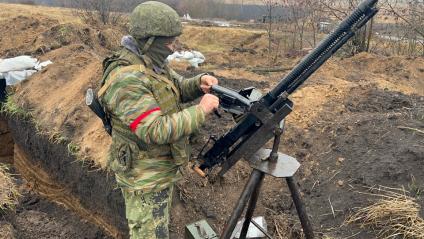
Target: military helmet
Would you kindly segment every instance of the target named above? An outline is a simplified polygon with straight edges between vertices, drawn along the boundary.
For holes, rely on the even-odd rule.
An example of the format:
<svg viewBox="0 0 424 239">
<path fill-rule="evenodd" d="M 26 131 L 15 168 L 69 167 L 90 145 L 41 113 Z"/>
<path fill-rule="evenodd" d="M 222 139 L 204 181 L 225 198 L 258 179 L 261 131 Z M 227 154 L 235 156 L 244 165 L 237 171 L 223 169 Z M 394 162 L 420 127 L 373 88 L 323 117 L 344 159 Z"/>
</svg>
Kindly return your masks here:
<svg viewBox="0 0 424 239">
<path fill-rule="evenodd" d="M 148 1 L 138 5 L 133 11 L 130 16 L 129 20 L 129 30 L 131 35 L 137 39 L 141 39 L 160 36 L 167 37 L 173 37 L 181 35 L 182 31 L 182 25 L 179 16 L 176 11 L 169 6 L 163 3 L 154 1 Z"/>
</svg>

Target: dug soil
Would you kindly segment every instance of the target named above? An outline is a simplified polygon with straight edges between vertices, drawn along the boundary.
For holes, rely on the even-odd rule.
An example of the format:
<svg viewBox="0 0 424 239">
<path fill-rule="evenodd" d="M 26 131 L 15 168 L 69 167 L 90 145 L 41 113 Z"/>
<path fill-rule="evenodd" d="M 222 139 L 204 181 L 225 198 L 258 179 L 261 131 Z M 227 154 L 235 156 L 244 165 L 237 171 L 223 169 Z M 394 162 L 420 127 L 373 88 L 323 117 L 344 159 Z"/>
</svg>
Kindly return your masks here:
<svg viewBox="0 0 424 239">
<path fill-rule="evenodd" d="M 414 196 L 419 196 L 424 184 L 423 162 L 424 158 L 424 139 L 422 134 L 414 129 L 424 129 L 424 97 L 381 89 L 371 85 L 352 84 L 347 95 L 335 93 L 316 113 L 312 108 L 309 115 L 317 115 L 306 120 L 304 125 L 297 123 L 298 114 L 290 115 L 286 125 L 286 130 L 279 150 L 295 157 L 303 164 L 296 177 L 317 235 L 319 237 L 329 236 L 339 238 L 355 235 L 354 239 L 375 237 L 371 232 L 353 225 L 344 225 L 344 220 L 358 207 L 367 205 L 375 199 L 363 193 L 374 187 L 381 185 L 395 188 L 404 187 Z M 173 228 L 179 235 L 184 224 L 206 217 L 221 232 L 233 208 L 251 171 L 247 163 L 240 162 L 226 174 L 224 179 L 212 184 L 187 170 L 184 181 L 178 184 L 179 193 L 173 216 L 174 221 Z M 265 217 L 272 232 L 281 238 L 300 238 L 300 224 L 288 190 L 284 181 L 267 176 L 263 185 L 256 215 Z M 200 150 L 210 135 L 223 133 L 233 125 L 230 117 L 212 119 L 201 131 L 201 143 L 196 144 L 196 149 Z M 266 88 L 269 83 L 261 82 L 222 80 L 220 84 L 237 89 L 253 85 L 260 88 Z M 340 92 L 334 85 L 324 82 L 319 82 L 328 90 L 321 93 L 325 96 L 329 91 Z M 301 90 L 307 91 L 316 88 L 314 83 Z M 295 111 L 300 108 L 296 105 Z"/>
<path fill-rule="evenodd" d="M 333 58 L 309 79 L 291 98 L 295 105 L 286 122 L 286 128 L 279 150 L 297 158 L 302 165 L 295 176 L 318 238 L 374 238 L 376 234 L 369 228 L 360 228 L 356 225 L 345 225 L 344 220 L 357 208 L 369 205 L 375 198 L 363 193 L 380 185 L 405 189 L 424 206 L 421 193 L 424 187 L 424 58 L 386 57 L 365 53 L 347 58 Z M 1 57 L 30 54 L 55 63 L 18 86 L 13 99 L 18 106 L 31 113 L 33 119 L 29 122 L 11 117 L 9 123 L 13 136 L 32 161 L 75 197 L 84 208 L 101 216 L 95 220 L 83 213 L 71 214 L 61 206 L 45 201 L 50 196 L 32 188 L 23 198 L 16 213 L 3 217 L 3 224 L 12 225 L 19 238 L 63 238 L 56 233 L 66 232 L 72 238 L 103 238 L 112 222 L 101 223 L 104 218 L 119 222 L 118 229 L 125 236 L 125 221 L 120 194 L 112 185 L 113 178 L 104 171 L 104 161 L 110 139 L 102 128 L 101 123 L 84 105 L 84 93 L 87 87 L 96 86 L 100 76 L 101 60 L 115 47 L 123 31 L 56 21 L 45 16 L 29 16 L 16 16 L 2 21 L 1 30 L 9 36 L 19 36 L 20 43 L 16 44 L 2 35 Z M 266 43 L 264 32 L 226 28 L 214 28 L 186 26 L 181 41 L 187 48 L 202 49 L 208 61 L 194 72 L 185 71 L 186 65 L 176 64 L 177 69 L 187 76 L 206 71 L 213 71 L 219 79 L 221 85 L 235 89 L 254 86 L 265 92 L 275 85 L 283 73 L 259 74 L 251 69 L 265 64 Z M 171 220 L 171 238 L 183 238 L 185 224 L 206 218 L 217 232 L 221 232 L 252 170 L 246 162 L 240 161 L 223 178 L 212 183 L 198 176 L 188 167 L 183 170 L 184 178 L 175 188 Z M 269 232 L 277 238 L 301 238 L 301 227 L 284 180 L 266 176 L 255 215 L 265 216 Z M 193 138 L 194 160 L 210 135 L 221 135 L 234 125 L 230 116 L 224 113 L 222 119 L 211 115 L 197 136 Z M 288 57 L 278 60 L 277 66 L 291 67 L 298 61 L 299 57 Z M 39 220 L 49 225 L 49 233 L 43 234 Z M 30 150 L 39 145 L 38 136 L 46 148 Z M 83 226 L 85 219 L 100 227 L 88 224 Z M 43 154 L 60 154 L 43 158 Z"/>
<path fill-rule="evenodd" d="M 6 120 L 2 118 L 0 118 L 0 145 L 2 146 L 0 149 L 0 163 L 9 163 L 7 164 L 13 163 L 13 140 Z"/>
<path fill-rule="evenodd" d="M 83 209 L 86 205 L 82 206 L 80 202 L 72 195 L 85 194 L 81 192 L 69 193 L 71 182 L 68 186 L 64 187 L 57 182 L 64 182 L 53 177 L 55 174 L 45 172 L 51 167 L 62 168 L 62 170 L 71 171 L 74 166 L 74 173 L 68 174 L 58 174 L 67 177 L 71 174 L 81 179 L 82 166 L 63 160 L 70 155 L 61 154 L 62 156 L 61 165 L 56 165 L 44 162 L 38 158 L 26 155 L 19 147 L 22 143 L 21 139 L 25 139 L 24 145 L 41 148 L 43 138 L 30 138 L 34 129 L 25 125 L 26 120 L 14 120 L 9 129 L 6 119 L 0 114 L 0 121 L 3 132 L 8 132 L 7 143 L 2 143 L 2 152 L 8 152 L 7 157 L 8 161 L 1 161 L 2 165 L 6 165 L 16 187 L 20 195 L 14 206 L 0 212 L 0 234 L 4 239 L 30 238 L 113 238 L 114 230 L 109 230 L 100 223 L 94 212 L 99 211 L 106 211 L 110 209 L 93 209 L 89 212 Z M 46 152 L 40 152 L 33 148 L 28 150 L 48 161 L 55 157 L 55 153 L 60 153 L 59 148 L 45 146 Z M 105 205 L 101 198 L 105 193 L 99 194 L 99 186 L 95 192 L 86 189 L 86 193 L 92 193 L 98 197 L 91 200 L 95 206 Z M 103 176 L 98 180 L 84 180 L 88 182 L 101 182 L 107 186 L 107 177 Z M 109 195 L 108 200 L 115 205 L 123 204 L 115 201 L 113 195 Z M 73 185 L 85 189 L 91 188 L 78 183 Z M 108 188 L 107 193 L 114 193 L 113 189 Z M 13 128 L 19 128 L 20 132 L 13 132 Z M 15 142 L 11 136 L 19 135 Z M 25 129 L 29 130 L 27 136 L 22 137 L 25 133 Z M 21 123 L 18 127 L 14 127 L 14 123 Z M 89 177 L 96 176 L 92 172 Z M 120 225 L 118 220 L 114 225 Z M 120 210 L 113 210 L 115 214 Z M 111 214 L 110 219 L 115 217 Z M 125 222 L 123 228 L 127 227 Z"/>
<path fill-rule="evenodd" d="M 55 239 L 64 238 L 69 239 L 80 238 L 95 239 L 112 238 L 105 233 L 102 229 L 78 216 L 74 212 L 67 210 L 62 206 L 54 203 L 32 192 L 25 185 L 21 185 L 21 192 L 22 195 L 15 213 L 9 213 L 1 215 L 0 226 L 0 233 L 3 239 L 15 239 L 44 238 Z M 24 183 L 22 181 L 17 183 Z"/>
</svg>

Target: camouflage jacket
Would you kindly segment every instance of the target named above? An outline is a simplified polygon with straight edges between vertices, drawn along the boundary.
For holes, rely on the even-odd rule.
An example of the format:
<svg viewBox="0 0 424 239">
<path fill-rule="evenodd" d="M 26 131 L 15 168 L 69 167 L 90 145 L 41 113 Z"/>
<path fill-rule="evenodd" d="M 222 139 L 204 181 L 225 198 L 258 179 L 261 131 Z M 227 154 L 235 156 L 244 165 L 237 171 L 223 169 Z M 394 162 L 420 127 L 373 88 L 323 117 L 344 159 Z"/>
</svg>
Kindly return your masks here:
<svg viewBox="0 0 424 239">
<path fill-rule="evenodd" d="M 105 83 L 98 93 L 99 98 L 112 120 L 112 143 L 109 153 L 109 167 L 114 171 L 119 186 L 130 190 L 159 191 L 169 186 L 180 178 L 178 168 L 186 162 L 190 155 L 189 136 L 197 131 L 205 120 L 204 111 L 198 106 L 193 106 L 183 109 L 181 103 L 193 100 L 203 94 L 200 88 L 200 75 L 186 80 L 171 69 L 167 69 L 161 75 L 155 72 L 142 61 L 131 60 L 131 64 L 127 66 L 118 66 L 106 74 L 104 79 Z M 125 49 L 121 54 L 132 54 Z M 148 61 L 148 57 L 143 60 Z"/>
</svg>

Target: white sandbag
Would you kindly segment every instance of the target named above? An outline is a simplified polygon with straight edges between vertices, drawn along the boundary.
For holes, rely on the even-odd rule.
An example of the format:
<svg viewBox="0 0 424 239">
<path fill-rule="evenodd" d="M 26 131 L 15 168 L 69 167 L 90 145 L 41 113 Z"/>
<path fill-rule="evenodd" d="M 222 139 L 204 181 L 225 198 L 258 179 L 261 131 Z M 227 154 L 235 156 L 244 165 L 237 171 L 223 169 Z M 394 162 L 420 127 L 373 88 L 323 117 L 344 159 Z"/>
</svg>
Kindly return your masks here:
<svg viewBox="0 0 424 239">
<path fill-rule="evenodd" d="M 22 71 L 12 71 L 5 73 L 3 73 L 4 77 L 6 80 L 6 85 L 15 85 L 26 79 L 32 75 L 33 74 L 37 72 L 36 70 L 24 70 Z"/>
<path fill-rule="evenodd" d="M 183 51 L 181 52 L 174 52 L 172 55 L 168 56 L 167 60 L 170 61 L 174 60 L 176 61 L 185 60 L 189 62 L 191 66 L 192 66 L 197 68 L 199 64 L 203 63 L 205 60 L 205 56 L 201 53 L 197 51 Z"/>
<path fill-rule="evenodd" d="M 200 58 L 204 60 L 205 60 L 205 57 L 201 52 L 197 51 L 192 51 L 192 52 L 196 58 Z"/>
<path fill-rule="evenodd" d="M 188 60 L 191 66 L 195 67 L 196 69 L 199 65 L 200 64 L 204 62 L 204 61 L 203 59 L 197 58 L 193 58 L 189 60 Z"/>
<path fill-rule="evenodd" d="M 182 51 L 182 59 L 184 59 L 188 60 L 194 58 L 194 54 L 193 53 L 188 51 L 184 51 L 183 53 Z"/>
<path fill-rule="evenodd" d="M 13 71 L 17 71 L 29 69 L 34 68 L 35 65 L 37 65 L 38 60 L 29 56 L 19 56 L 14 58 L 2 59 L 0 62 L 0 73 L 8 72 Z"/>
<path fill-rule="evenodd" d="M 52 64 L 53 62 L 49 60 L 47 61 L 45 61 L 40 63 L 36 62 L 38 63 L 33 67 L 38 71 L 39 71 L 41 70 L 48 65 Z"/>
<path fill-rule="evenodd" d="M 168 56 L 167 59 L 169 61 L 174 61 L 172 60 L 180 61 L 182 58 L 183 56 L 184 55 L 179 52 L 174 52 L 173 54 Z"/>
<path fill-rule="evenodd" d="M 40 63 L 37 59 L 29 56 L 20 56 L 12 58 L 4 59 L 0 59 L 0 79 L 6 79 L 6 85 L 15 85 L 31 76 L 31 75 L 45 67 L 50 64 L 52 64 L 52 62 L 48 60 Z"/>
</svg>

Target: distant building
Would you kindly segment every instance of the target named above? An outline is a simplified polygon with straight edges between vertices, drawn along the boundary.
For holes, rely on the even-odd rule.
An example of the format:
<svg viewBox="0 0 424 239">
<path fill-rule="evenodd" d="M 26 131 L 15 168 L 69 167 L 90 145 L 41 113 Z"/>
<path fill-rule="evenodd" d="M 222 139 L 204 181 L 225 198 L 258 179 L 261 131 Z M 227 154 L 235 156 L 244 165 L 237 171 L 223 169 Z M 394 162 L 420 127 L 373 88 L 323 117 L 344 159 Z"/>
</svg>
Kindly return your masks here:
<svg viewBox="0 0 424 239">
<path fill-rule="evenodd" d="M 319 30 L 320 32 L 327 33 L 331 31 L 331 25 L 333 25 L 329 22 L 319 22 L 318 24 Z"/>
</svg>

